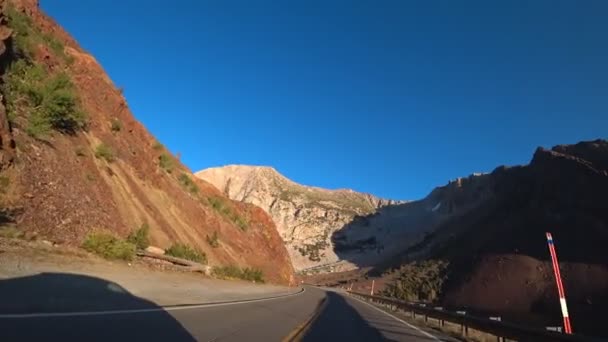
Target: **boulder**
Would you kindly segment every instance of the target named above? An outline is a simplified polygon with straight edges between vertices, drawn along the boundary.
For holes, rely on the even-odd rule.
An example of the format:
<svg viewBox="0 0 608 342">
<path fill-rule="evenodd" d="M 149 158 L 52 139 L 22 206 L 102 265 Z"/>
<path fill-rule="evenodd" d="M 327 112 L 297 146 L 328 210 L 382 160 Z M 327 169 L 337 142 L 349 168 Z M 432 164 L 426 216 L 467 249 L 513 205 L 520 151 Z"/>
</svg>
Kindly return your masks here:
<svg viewBox="0 0 608 342">
<path fill-rule="evenodd" d="M 164 255 L 165 254 L 165 250 L 161 248 L 153 246 L 149 246 L 144 250 L 147 252 L 160 255 Z"/>
</svg>

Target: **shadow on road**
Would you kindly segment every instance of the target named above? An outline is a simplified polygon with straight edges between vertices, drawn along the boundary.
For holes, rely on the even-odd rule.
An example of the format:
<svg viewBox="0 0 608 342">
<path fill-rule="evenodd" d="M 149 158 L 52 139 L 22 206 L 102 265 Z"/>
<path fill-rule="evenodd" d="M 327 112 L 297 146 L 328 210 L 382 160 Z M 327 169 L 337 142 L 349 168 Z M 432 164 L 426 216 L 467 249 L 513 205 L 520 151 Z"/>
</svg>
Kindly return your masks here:
<svg viewBox="0 0 608 342">
<path fill-rule="evenodd" d="M 326 302 L 321 312 L 312 324 L 301 341 L 327 341 L 331 340 L 342 341 L 381 341 L 385 340 L 377 329 L 372 327 L 339 295 L 332 292 L 326 292 Z"/>
<path fill-rule="evenodd" d="M 58 312 L 64 313 L 73 312 L 136 309 L 160 309 L 156 304 L 133 295 L 117 284 L 103 279 L 78 274 L 42 273 L 37 275 L 0 280 L 0 329 L 3 341 L 35 341 L 50 340 L 73 341 L 102 341 L 145 340 L 194 341 L 193 337 L 171 315 L 164 311 L 97 315 L 22 317 L 5 317 L 11 314 L 45 313 Z"/>
<path fill-rule="evenodd" d="M 326 292 L 326 302 L 318 316 L 303 336 L 302 341 L 329 341 L 333 340 L 338 341 L 420 341 L 433 340 L 419 334 L 397 322 L 393 319 L 379 312 L 370 313 L 365 319 L 341 296 L 332 292 Z"/>
</svg>

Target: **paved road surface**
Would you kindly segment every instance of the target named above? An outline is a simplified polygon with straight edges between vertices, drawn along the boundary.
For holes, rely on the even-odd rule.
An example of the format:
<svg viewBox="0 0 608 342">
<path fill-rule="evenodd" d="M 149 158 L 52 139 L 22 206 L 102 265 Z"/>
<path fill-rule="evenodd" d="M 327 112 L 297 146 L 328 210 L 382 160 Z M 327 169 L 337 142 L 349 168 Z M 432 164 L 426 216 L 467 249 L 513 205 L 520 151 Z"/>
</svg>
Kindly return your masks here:
<svg viewBox="0 0 608 342">
<path fill-rule="evenodd" d="M 369 305 L 346 295 L 330 291 L 307 287 L 305 292 L 289 297 L 246 303 L 205 307 L 174 307 L 161 310 L 156 306 L 139 306 L 140 312 L 107 312 L 101 315 L 95 314 L 72 316 L 51 315 L 7 318 L 0 313 L 0 341 L 45 341 L 49 340 L 74 341 L 229 341 L 281 341 L 311 317 L 317 308 L 322 308 L 303 336 L 303 341 L 437 341 L 438 339 L 409 326 Z M 326 302 L 319 306 L 324 297 Z"/>
</svg>

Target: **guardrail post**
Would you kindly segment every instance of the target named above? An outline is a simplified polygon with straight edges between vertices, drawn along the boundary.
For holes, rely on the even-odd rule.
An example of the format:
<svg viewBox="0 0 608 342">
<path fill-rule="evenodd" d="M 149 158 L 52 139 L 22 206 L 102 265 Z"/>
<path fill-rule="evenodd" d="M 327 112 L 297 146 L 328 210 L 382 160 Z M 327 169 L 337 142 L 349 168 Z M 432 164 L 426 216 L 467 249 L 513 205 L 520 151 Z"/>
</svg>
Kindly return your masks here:
<svg viewBox="0 0 608 342">
<path fill-rule="evenodd" d="M 463 322 L 461 326 L 461 335 L 465 337 L 468 337 L 468 326 Z"/>
</svg>

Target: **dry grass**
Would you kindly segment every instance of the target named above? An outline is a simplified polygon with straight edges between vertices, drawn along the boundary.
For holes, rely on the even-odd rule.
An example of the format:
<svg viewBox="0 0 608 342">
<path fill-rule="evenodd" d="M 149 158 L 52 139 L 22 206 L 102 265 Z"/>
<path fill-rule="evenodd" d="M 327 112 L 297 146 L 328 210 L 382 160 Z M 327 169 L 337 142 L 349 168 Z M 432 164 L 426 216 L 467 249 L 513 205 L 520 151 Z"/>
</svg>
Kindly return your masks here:
<svg viewBox="0 0 608 342">
<path fill-rule="evenodd" d="M 166 255 L 189 260 L 203 264 L 207 264 L 207 258 L 205 253 L 197 249 L 182 243 L 175 243 L 169 248 L 165 251 Z"/>
<path fill-rule="evenodd" d="M 99 255 L 107 259 L 131 260 L 135 257 L 136 245 L 116 237 L 108 233 L 100 232 L 95 232 L 87 235 L 82 245 L 83 248 L 88 251 Z"/>
</svg>

